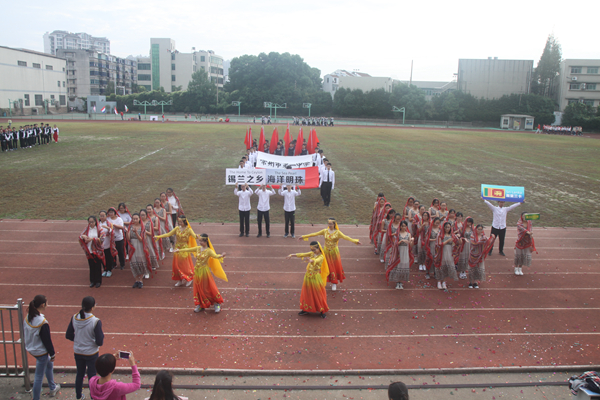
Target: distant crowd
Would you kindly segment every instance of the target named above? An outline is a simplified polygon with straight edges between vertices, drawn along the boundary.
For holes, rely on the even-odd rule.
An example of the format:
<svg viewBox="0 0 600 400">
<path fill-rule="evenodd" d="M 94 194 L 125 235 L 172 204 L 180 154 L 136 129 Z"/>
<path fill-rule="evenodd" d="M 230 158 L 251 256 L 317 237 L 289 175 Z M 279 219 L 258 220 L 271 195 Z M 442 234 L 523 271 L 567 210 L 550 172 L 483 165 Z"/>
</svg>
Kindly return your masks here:
<svg viewBox="0 0 600 400">
<path fill-rule="evenodd" d="M 53 128 L 48 124 L 37 124 L 21 126 L 17 129 L 9 122 L 9 126 L 7 127 L 0 126 L 0 136 L 1 148 L 3 152 L 13 151 L 19 148 L 23 149 L 27 148 L 31 148 L 37 145 L 50 144 L 53 139 L 56 144 L 58 141 L 59 129 L 55 124 Z"/>
<path fill-rule="evenodd" d="M 334 126 L 334 118 L 332 117 L 326 118 L 328 117 L 295 117 L 294 115 L 292 124 L 300 126 L 300 125 L 305 126 Z M 272 124 L 271 116 L 261 116 L 261 125 L 267 125 Z M 254 117 L 252 122 L 256 123 L 256 117 Z"/>
<path fill-rule="evenodd" d="M 582 136 L 582 127 L 580 126 L 570 127 L 572 126 L 561 126 L 547 125 L 543 125 L 541 130 L 539 124 L 536 133 L 555 134 L 565 135 Z"/>
</svg>

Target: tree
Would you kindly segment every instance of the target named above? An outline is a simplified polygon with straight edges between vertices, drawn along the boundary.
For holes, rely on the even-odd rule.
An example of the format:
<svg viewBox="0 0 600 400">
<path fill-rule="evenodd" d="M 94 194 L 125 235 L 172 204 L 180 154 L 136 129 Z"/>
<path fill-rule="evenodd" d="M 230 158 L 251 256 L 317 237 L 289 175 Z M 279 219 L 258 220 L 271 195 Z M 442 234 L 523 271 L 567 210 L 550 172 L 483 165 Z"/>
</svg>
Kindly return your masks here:
<svg viewBox="0 0 600 400">
<path fill-rule="evenodd" d="M 554 82 L 560 71 L 560 64 L 562 57 L 561 46 L 551 33 L 548 37 L 546 44 L 537 66 L 534 71 L 531 84 L 531 91 L 532 93 L 547 97 L 551 97 L 554 93 Z"/>
<path fill-rule="evenodd" d="M 216 111 L 216 85 L 210 82 L 205 71 L 201 70 L 193 73 L 192 75 L 192 79 L 188 84 L 187 91 L 181 94 L 181 100 L 185 102 L 187 101 L 191 112 L 207 113 Z"/>
<path fill-rule="evenodd" d="M 115 92 L 115 85 L 113 81 L 109 81 L 107 84 L 106 89 L 105 87 L 104 95 L 114 94 Z"/>
</svg>

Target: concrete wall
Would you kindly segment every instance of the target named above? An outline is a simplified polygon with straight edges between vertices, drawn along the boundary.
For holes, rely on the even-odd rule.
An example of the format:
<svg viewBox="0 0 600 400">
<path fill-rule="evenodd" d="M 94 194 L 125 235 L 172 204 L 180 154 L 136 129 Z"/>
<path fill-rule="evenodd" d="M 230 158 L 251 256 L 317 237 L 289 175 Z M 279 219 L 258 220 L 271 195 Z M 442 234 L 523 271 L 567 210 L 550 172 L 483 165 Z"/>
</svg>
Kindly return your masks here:
<svg viewBox="0 0 600 400">
<path fill-rule="evenodd" d="M 571 102 L 577 101 L 586 103 L 594 107 L 600 106 L 600 72 L 600 60 L 570 59 L 564 59 L 561 64 L 560 74 L 556 81 L 555 99 L 559 105 L 559 110 L 564 111 L 565 107 Z"/>
<path fill-rule="evenodd" d="M 459 59 L 458 72 L 458 90 L 472 95 L 477 98 L 492 99 L 498 99 L 504 95 L 517 94 L 528 94 L 530 91 L 530 82 L 533 69 L 533 60 L 509 60 L 487 59 Z"/>
<path fill-rule="evenodd" d="M 37 108 L 39 113 L 43 113 L 44 106 L 35 104 L 36 95 L 41 96 L 42 100 L 51 100 L 53 95 L 56 101 L 60 101 L 60 96 L 64 96 L 65 104 L 61 107 L 66 107 L 67 96 L 66 79 L 66 60 L 36 52 L 0 47 L 0 108 L 9 108 L 9 98 L 12 104 L 19 99 L 23 100 L 24 113 L 31 114 L 31 108 Z M 29 106 L 25 105 L 25 94 L 29 94 Z M 26 66 L 20 66 L 18 61 L 26 63 Z M 39 64 L 39 68 L 34 67 L 34 64 Z M 48 65 L 51 69 L 47 69 Z"/>
<path fill-rule="evenodd" d="M 177 53 L 173 62 L 176 67 L 176 71 L 172 71 L 176 78 L 176 81 L 172 82 L 172 86 L 182 86 L 182 90 L 187 90 L 188 84 L 191 80 L 193 72 L 194 63 L 193 59 L 195 55 L 192 53 Z"/>
</svg>

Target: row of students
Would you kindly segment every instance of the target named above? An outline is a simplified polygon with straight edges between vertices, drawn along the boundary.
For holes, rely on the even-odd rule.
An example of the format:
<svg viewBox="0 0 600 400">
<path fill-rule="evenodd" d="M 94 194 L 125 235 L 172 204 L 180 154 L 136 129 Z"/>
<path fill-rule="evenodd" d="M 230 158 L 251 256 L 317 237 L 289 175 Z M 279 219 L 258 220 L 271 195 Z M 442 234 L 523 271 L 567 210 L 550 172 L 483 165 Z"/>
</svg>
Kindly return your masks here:
<svg viewBox="0 0 600 400">
<path fill-rule="evenodd" d="M 48 124 L 39 124 L 41 125 L 36 124 L 32 125 L 20 126 L 18 130 L 14 127 L 4 127 L 0 126 L 0 141 L 2 151 L 13 151 L 19 148 L 23 149 L 27 148 L 31 148 L 37 145 L 48 144 L 53 140 L 58 144 L 59 129 L 55 124 L 53 128 Z"/>
<path fill-rule="evenodd" d="M 292 117 L 293 121 L 293 125 L 300 125 L 307 126 L 305 125 L 314 126 L 334 126 L 334 118 L 332 117 L 326 118 L 328 117 Z"/>
<path fill-rule="evenodd" d="M 381 192 L 373 208 L 369 237 L 381 262 L 385 264 L 387 281 L 397 282 L 396 289 L 403 289 L 403 283 L 409 279 L 410 267 L 416 262 L 420 271 L 424 271 L 426 279 L 436 278 L 438 289 L 447 289 L 447 279 L 469 279 L 469 288 L 478 288 L 481 281 L 485 281 L 485 258 L 490 255 L 497 234 L 501 233 L 504 240 L 505 224 L 502 232 L 494 227 L 489 239 L 485 234 L 483 224 L 475 224 L 472 217 L 464 218 L 463 214 L 452 209 L 447 209 L 446 204 L 435 198 L 428 210 L 411 196 L 400 212 L 395 211 Z M 531 237 L 531 226 L 529 230 L 525 229 L 521 239 L 524 255 L 515 256 L 515 274 L 521 275 L 522 265 L 527 263 L 527 254 L 529 246 L 524 242 Z M 506 213 L 518 204 L 506 208 L 493 206 L 487 202 L 494 212 L 494 223 L 500 227 L 496 213 L 506 218 Z M 523 225 L 523 215 L 519 224 Z"/>
</svg>

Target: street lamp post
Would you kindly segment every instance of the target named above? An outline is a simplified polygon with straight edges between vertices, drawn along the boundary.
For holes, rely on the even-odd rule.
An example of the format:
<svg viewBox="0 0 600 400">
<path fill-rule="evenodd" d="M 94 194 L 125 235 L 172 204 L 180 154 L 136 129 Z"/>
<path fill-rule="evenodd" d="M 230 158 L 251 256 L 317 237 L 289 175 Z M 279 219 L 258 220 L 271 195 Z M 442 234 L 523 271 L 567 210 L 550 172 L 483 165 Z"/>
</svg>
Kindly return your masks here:
<svg viewBox="0 0 600 400">
<path fill-rule="evenodd" d="M 12 119 L 12 106 L 11 99 L 8 99 L 9 103 L 9 115 Z"/>
<path fill-rule="evenodd" d="M 232 101 L 232 106 L 237 106 L 238 108 L 238 116 L 242 115 L 241 114 L 240 108 L 241 104 L 241 102 L 239 101 Z"/>
<path fill-rule="evenodd" d="M 312 116 L 311 115 L 311 108 L 312 104 L 310 103 L 303 103 L 303 108 L 307 108 L 308 110 L 308 117 Z"/>
<path fill-rule="evenodd" d="M 277 118 L 276 116 L 278 107 L 283 109 L 287 108 L 287 103 L 283 103 L 283 105 L 280 105 L 276 103 L 270 102 L 264 102 L 264 108 L 269 108 L 270 112 L 270 117 L 271 115 L 271 110 L 274 109 L 275 111 L 274 118 L 275 116 L 275 122 Z"/>
</svg>

